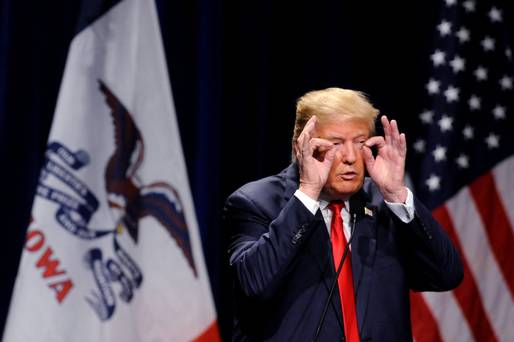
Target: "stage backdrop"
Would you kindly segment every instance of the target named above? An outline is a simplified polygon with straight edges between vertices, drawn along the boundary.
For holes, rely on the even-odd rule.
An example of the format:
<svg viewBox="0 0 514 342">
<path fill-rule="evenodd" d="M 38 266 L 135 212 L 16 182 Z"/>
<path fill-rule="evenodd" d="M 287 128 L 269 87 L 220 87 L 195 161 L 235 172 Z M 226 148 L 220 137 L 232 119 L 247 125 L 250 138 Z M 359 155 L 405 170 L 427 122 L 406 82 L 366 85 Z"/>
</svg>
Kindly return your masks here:
<svg viewBox="0 0 514 342">
<path fill-rule="evenodd" d="M 493 158 L 495 146 L 504 147 L 504 130 L 512 129 L 512 108 L 500 99 L 486 99 L 486 94 L 506 94 L 512 71 L 505 48 L 512 45 L 512 6 L 509 2 L 448 0 L 434 2 L 316 1 L 285 4 L 270 0 L 248 3 L 205 0 L 178 2 L 157 0 L 157 5 L 173 95 L 192 192 L 222 333 L 227 336 L 231 310 L 230 284 L 226 267 L 226 233 L 220 223 L 223 200 L 238 187 L 248 181 L 279 171 L 288 165 L 295 100 L 307 91 L 330 86 L 348 87 L 366 92 L 381 112 L 399 121 L 400 128 L 406 131 L 409 144 L 409 166 L 425 165 L 424 173 L 412 174 L 414 190 L 449 189 L 446 174 L 439 174 L 437 158 L 447 158 L 450 171 L 468 163 L 476 170 L 474 160 L 488 154 L 492 161 L 474 175 L 482 175 L 492 167 L 495 187 L 502 174 L 508 180 L 510 167 L 497 163 L 510 153 L 502 148 L 502 156 Z M 0 0 L 0 175 L 3 182 L 0 211 L 3 231 L 2 254 L 4 264 L 0 294 L 1 319 L 5 319 L 46 146 L 69 45 L 79 23 L 80 1 L 28 2 Z M 414 311 L 431 325 L 428 330 L 437 332 L 429 340 L 450 339 L 458 327 L 469 339 L 490 336 L 500 339 L 511 332 L 502 325 L 505 319 L 512 321 L 508 308 L 498 313 L 489 294 L 496 289 L 475 281 L 466 284 L 463 292 L 449 295 L 452 311 L 437 312 L 437 299 L 414 297 L 421 310 Z M 456 213 L 460 188 L 454 186 L 451 191 L 431 204 L 446 226 L 458 241 L 467 264 L 467 278 L 492 277 L 502 288 L 503 300 L 512 302 L 512 270 L 508 267 L 509 255 L 495 252 L 501 238 L 489 235 L 482 222 L 494 220 L 474 210 L 478 223 L 471 247 L 465 244 L 468 233 L 459 232 L 457 218 L 445 216 L 445 209 Z M 462 133 L 467 124 L 473 124 L 477 138 L 472 146 L 485 145 L 480 154 L 459 149 L 465 142 L 449 144 L 447 126 Z M 492 274 L 483 275 L 473 267 L 482 261 L 470 258 L 481 242 L 486 248 L 486 259 Z M 477 80 L 475 72 L 481 66 L 488 70 L 490 84 L 481 91 L 464 88 Z M 502 238 L 512 239 L 512 226 L 505 223 L 514 210 L 511 202 L 502 206 Z M 482 130 L 478 120 L 461 121 L 463 117 L 482 113 L 493 126 Z M 470 112 L 469 102 L 473 96 L 480 98 L 481 112 Z M 463 28 L 468 30 L 471 49 L 459 47 L 465 34 Z M 433 159 L 421 162 L 414 153 L 424 147 L 423 155 Z M 490 31 L 471 29 L 476 19 Z M 459 186 L 470 184 L 476 178 L 465 176 Z M 507 196 L 496 190 L 492 195 L 503 202 Z M 443 64 L 437 66 L 437 51 L 444 53 Z M 479 331 L 474 328 L 477 321 L 484 322 Z M 493 39 L 494 51 L 485 50 Z M 491 188 L 487 174 L 484 188 Z M 423 334 L 423 329 L 415 325 L 415 332 Z M 478 304 L 465 298 L 481 299 Z"/>
</svg>

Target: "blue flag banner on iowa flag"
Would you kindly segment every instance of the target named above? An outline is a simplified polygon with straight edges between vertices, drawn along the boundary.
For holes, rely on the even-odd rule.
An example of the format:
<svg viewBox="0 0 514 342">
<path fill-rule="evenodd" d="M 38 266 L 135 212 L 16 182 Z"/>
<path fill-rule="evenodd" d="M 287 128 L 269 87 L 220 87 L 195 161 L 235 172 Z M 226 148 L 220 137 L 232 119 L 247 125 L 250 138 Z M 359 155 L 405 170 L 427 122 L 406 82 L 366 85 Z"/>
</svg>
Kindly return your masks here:
<svg viewBox="0 0 514 342">
<path fill-rule="evenodd" d="M 219 341 L 216 317 L 207 274 L 176 120 L 154 0 L 122 0 L 107 9 L 77 34 L 71 43 L 33 208 L 6 326 L 3 341 Z"/>
<path fill-rule="evenodd" d="M 409 159 L 409 172 L 413 179 L 416 193 L 432 210 L 435 217 L 445 228 L 460 252 L 464 266 L 464 279 L 462 284 L 453 292 L 414 294 L 412 299 L 413 330 L 416 341 L 514 341 L 514 103 L 512 46 L 511 33 L 506 28 L 507 15 L 500 1 L 469 1 L 441 0 L 441 17 L 434 30 L 434 46 L 427 59 L 431 66 L 431 73 L 426 84 L 426 102 L 419 115 L 420 130 L 411 135 L 412 144 Z"/>
</svg>

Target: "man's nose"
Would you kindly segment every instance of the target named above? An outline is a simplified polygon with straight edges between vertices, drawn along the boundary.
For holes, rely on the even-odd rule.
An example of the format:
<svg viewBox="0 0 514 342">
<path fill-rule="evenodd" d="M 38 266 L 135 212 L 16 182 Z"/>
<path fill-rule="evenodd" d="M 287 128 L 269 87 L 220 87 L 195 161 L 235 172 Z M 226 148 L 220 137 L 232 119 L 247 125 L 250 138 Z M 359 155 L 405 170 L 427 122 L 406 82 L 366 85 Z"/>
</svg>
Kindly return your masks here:
<svg viewBox="0 0 514 342">
<path fill-rule="evenodd" d="M 352 142 L 346 142 L 344 143 L 339 145 L 338 148 L 338 152 L 337 152 L 340 159 L 343 163 L 354 164 L 357 158 L 357 153 L 356 148 Z"/>
</svg>

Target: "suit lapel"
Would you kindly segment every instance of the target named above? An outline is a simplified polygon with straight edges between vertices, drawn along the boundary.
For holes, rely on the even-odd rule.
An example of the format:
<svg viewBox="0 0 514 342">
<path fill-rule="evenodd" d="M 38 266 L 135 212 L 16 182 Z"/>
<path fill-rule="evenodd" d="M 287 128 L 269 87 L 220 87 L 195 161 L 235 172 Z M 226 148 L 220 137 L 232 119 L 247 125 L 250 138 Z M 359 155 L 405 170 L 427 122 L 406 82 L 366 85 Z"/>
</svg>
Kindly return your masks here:
<svg viewBox="0 0 514 342">
<path fill-rule="evenodd" d="M 358 324 L 359 329 L 362 334 L 362 329 L 367 309 L 372 282 L 372 268 L 374 263 L 377 239 L 376 241 L 377 234 L 376 230 L 377 222 L 376 222 L 378 214 L 376 208 L 367 203 L 365 209 L 366 213 L 356 220 L 355 235 L 352 245 L 352 269 L 354 280 L 354 286 Z"/>
<path fill-rule="evenodd" d="M 335 279 L 335 267 L 332 255 L 330 239 L 326 225 L 320 210 L 316 214 L 317 222 L 317 226 L 310 238 L 310 241 L 307 248 L 308 252 L 315 262 L 318 267 L 320 276 L 325 288 L 327 297 L 330 293 L 330 289 Z M 334 314 L 341 329 L 343 331 L 342 317 L 343 317 L 341 301 L 337 284 L 336 282 L 330 301 L 330 309 Z"/>
</svg>

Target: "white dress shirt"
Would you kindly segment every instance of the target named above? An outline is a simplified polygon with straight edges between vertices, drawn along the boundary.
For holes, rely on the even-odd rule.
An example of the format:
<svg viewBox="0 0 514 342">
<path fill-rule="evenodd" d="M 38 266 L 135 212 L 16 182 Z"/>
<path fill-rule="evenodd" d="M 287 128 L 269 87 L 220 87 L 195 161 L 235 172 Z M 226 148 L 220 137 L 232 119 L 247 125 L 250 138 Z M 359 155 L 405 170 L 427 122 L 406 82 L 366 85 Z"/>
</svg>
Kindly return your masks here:
<svg viewBox="0 0 514 342">
<path fill-rule="evenodd" d="M 319 208 L 320 209 L 324 219 L 329 234 L 330 236 L 330 231 L 332 216 L 332 211 L 328 208 L 329 202 L 322 200 L 314 200 L 298 189 L 294 194 L 314 216 Z M 405 203 L 394 203 L 384 200 L 384 201 L 391 211 L 404 223 L 409 223 L 414 217 L 414 212 L 415 210 L 413 200 L 413 195 L 409 188 L 407 188 L 407 198 Z M 348 200 L 344 202 L 344 207 L 341 212 L 342 216 L 345 236 L 348 242 L 351 235 L 350 218 L 350 205 Z"/>
</svg>

